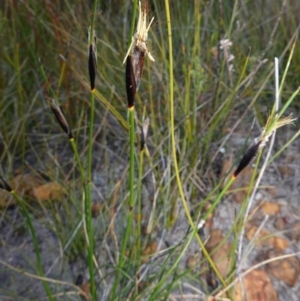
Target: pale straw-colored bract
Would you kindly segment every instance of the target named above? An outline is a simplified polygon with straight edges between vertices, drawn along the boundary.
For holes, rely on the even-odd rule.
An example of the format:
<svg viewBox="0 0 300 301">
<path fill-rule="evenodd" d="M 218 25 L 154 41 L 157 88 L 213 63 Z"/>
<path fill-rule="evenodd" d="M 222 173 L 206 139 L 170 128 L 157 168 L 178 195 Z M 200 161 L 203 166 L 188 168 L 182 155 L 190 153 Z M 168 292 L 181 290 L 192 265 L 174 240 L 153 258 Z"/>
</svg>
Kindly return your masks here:
<svg viewBox="0 0 300 301">
<path fill-rule="evenodd" d="M 93 29 L 92 45 L 93 53 L 96 64 L 97 62 L 97 42 L 96 31 L 94 30 Z M 88 27 L 88 40 L 89 44 L 91 40 L 90 34 L 91 36 L 91 27 Z M 88 49 L 88 53 L 89 55 L 89 51 Z"/>
<path fill-rule="evenodd" d="M 270 116 L 267 121 L 266 125 L 262 130 L 262 132 L 259 138 L 256 138 L 256 141 L 261 141 L 260 148 L 259 146 L 260 149 L 263 148 L 268 141 L 270 136 L 279 128 L 286 125 L 291 124 L 298 118 L 292 118 L 292 114 L 289 115 L 289 116 L 281 118 L 282 119 L 275 120 L 275 117 L 272 117 Z"/>
<path fill-rule="evenodd" d="M 125 63 L 127 58 L 130 54 L 133 48 L 133 47 L 137 47 L 141 51 L 148 55 L 149 59 L 153 61 L 155 61 L 153 57 L 149 51 L 147 46 L 148 32 L 152 23 L 154 19 L 154 16 L 150 21 L 150 22 L 147 27 L 147 13 L 146 8 L 142 10 L 141 6 L 141 2 L 139 0 L 139 14 L 136 32 L 132 38 L 132 41 L 124 59 L 123 64 Z"/>
</svg>

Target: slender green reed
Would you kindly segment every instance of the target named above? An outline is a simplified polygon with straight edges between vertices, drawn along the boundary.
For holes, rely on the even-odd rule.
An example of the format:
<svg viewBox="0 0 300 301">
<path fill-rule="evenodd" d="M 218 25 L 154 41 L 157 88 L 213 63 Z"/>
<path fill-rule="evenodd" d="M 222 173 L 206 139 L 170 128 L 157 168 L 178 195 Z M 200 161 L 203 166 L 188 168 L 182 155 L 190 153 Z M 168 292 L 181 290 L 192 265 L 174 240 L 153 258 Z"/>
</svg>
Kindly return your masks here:
<svg viewBox="0 0 300 301">
<path fill-rule="evenodd" d="M 191 232 L 187 238 L 187 240 L 184 244 L 179 254 L 175 260 L 170 268 L 168 268 L 168 271 L 164 274 L 160 280 L 156 285 L 149 299 L 148 298 L 149 301 L 156 300 L 160 291 L 159 291 L 161 288 L 166 282 L 169 276 L 173 274 L 175 269 L 177 268 L 182 256 L 184 256 L 185 252 L 192 241 L 197 231 L 197 228 L 195 227 L 192 232 Z"/>
<path fill-rule="evenodd" d="M 129 129 L 129 182 L 128 184 L 129 188 L 128 211 L 126 227 L 124 238 L 122 242 L 121 251 L 119 257 L 118 266 L 112 290 L 112 300 L 116 297 L 117 287 L 119 283 L 120 275 L 121 271 L 125 265 L 126 257 L 125 253 L 132 228 L 133 214 L 135 200 L 134 187 L 134 183 L 135 153 L 134 142 L 135 138 L 134 111 L 134 104 L 137 85 L 133 70 L 133 64 L 130 52 L 126 60 L 125 80 L 127 95 L 128 107 Z M 134 36 L 134 28 L 137 6 L 137 0 L 134 0 L 132 20 L 131 19 L 130 38 Z M 132 256 L 129 253 L 128 256 Z M 131 46 L 131 39 L 130 44 Z"/>
<path fill-rule="evenodd" d="M 85 197 L 85 218 L 88 240 L 88 262 L 90 281 L 90 285 L 91 301 L 97 301 L 96 287 L 94 278 L 95 272 L 93 259 L 94 245 L 94 237 L 92 219 L 92 203 L 91 199 L 92 191 L 92 164 L 93 158 L 92 154 L 93 144 L 94 120 L 95 116 L 95 83 L 97 67 L 96 37 L 94 31 L 94 24 L 97 5 L 98 0 L 93 0 L 93 6 L 91 16 L 91 21 L 89 31 L 89 54 L 88 63 L 90 79 L 91 84 L 90 87 L 90 109 L 89 132 L 88 144 L 87 161 L 87 193 Z"/>
<path fill-rule="evenodd" d="M 195 228 L 198 228 L 194 224 L 191 216 L 189 210 L 184 194 L 181 182 L 177 160 L 176 149 L 175 133 L 174 116 L 174 92 L 173 88 L 174 84 L 173 65 L 173 55 L 172 38 L 170 9 L 169 4 L 169 0 L 165 0 L 166 15 L 167 23 L 168 34 L 169 56 L 169 94 L 170 100 L 169 98 L 170 104 L 170 128 L 171 144 L 173 159 L 175 174 L 180 197 L 181 197 L 181 201 L 185 211 L 185 213 L 190 225 L 194 232 L 197 240 L 202 251 L 207 260 L 221 282 L 225 288 L 226 284 L 223 278 L 206 250 L 204 245 Z"/>
</svg>

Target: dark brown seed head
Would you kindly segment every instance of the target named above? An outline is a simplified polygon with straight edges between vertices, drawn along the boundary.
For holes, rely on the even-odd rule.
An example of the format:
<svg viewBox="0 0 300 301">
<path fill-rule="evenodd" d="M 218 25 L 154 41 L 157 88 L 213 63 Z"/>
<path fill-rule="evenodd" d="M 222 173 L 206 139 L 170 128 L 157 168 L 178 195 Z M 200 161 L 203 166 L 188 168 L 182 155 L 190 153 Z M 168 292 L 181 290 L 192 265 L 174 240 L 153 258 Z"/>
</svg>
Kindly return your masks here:
<svg viewBox="0 0 300 301">
<path fill-rule="evenodd" d="M 11 192 L 12 190 L 12 189 L 8 183 L 1 177 L 0 178 L 0 189 L 7 190 L 5 191 Z"/>
<path fill-rule="evenodd" d="M 145 144 L 145 137 L 143 131 L 141 131 L 140 144 L 140 151 L 142 152 L 144 150 Z"/>
<path fill-rule="evenodd" d="M 73 136 L 71 130 L 63 112 L 62 107 L 57 105 L 54 99 L 51 99 L 50 102 L 50 107 L 57 120 L 61 127 L 68 136 L 70 140 Z"/>
<path fill-rule="evenodd" d="M 134 106 L 134 99 L 136 92 L 136 83 L 134 73 L 132 60 L 132 56 L 130 54 L 127 58 L 126 63 L 126 72 L 125 76 L 126 88 L 128 104 L 128 108 L 130 108 Z"/>
<path fill-rule="evenodd" d="M 93 44 L 90 44 L 89 51 L 88 65 L 90 80 L 90 85 L 92 91 L 95 87 L 96 71 L 97 67 L 96 54 L 94 50 Z"/>
<path fill-rule="evenodd" d="M 254 144 L 247 149 L 242 158 L 233 175 L 235 177 L 237 177 L 240 172 L 246 167 L 248 166 L 250 162 L 254 159 L 258 152 L 260 148 L 262 142 L 260 139 L 260 141 L 255 144 Z"/>
</svg>

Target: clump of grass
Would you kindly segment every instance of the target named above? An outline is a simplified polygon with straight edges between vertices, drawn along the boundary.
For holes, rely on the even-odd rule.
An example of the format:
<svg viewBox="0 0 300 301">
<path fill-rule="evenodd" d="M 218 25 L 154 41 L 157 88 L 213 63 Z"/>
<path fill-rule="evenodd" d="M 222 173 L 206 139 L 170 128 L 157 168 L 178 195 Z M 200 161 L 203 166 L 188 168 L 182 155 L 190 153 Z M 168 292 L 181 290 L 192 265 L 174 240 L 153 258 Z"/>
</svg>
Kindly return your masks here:
<svg viewBox="0 0 300 301">
<path fill-rule="evenodd" d="M 122 64 L 126 63 L 125 78 L 125 83 L 127 95 L 129 122 L 130 157 L 129 160 L 129 191 L 128 214 L 125 235 L 123 241 L 118 264 L 118 268 L 115 281 L 114 282 L 112 297 L 115 298 L 116 294 L 116 290 L 119 283 L 120 272 L 124 265 L 126 258 L 125 253 L 130 235 L 133 229 L 132 224 L 136 197 L 134 192 L 135 180 L 134 171 L 135 173 L 135 125 L 134 121 L 135 107 L 135 97 L 140 84 L 143 72 L 144 62 L 145 56 L 148 56 L 150 60 L 154 61 L 153 57 L 150 53 L 147 46 L 148 32 L 153 21 L 153 17 L 147 25 L 148 17 L 146 8 L 141 6 L 141 2 L 139 0 L 139 13 L 135 35 L 132 36 L 132 41 Z M 138 245 L 138 256 L 141 256 L 140 250 L 142 246 Z M 141 233 L 139 224 L 139 229 L 137 236 L 140 237 Z M 141 213 L 139 209 L 139 216 Z"/>
</svg>

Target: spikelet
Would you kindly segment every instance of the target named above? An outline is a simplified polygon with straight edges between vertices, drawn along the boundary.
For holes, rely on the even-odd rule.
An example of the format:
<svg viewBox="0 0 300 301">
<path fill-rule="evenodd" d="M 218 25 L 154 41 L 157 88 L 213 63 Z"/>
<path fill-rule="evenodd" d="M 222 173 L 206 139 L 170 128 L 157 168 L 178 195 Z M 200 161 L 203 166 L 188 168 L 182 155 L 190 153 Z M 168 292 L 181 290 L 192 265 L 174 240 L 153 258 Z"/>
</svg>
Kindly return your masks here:
<svg viewBox="0 0 300 301">
<path fill-rule="evenodd" d="M 272 134 L 273 133 L 279 128 L 288 124 L 292 124 L 295 119 L 292 118 L 292 114 L 290 114 L 290 115 L 281 119 L 277 119 L 276 117 L 272 116 L 269 117 L 266 124 L 265 128 L 263 128 L 262 132 L 258 138 L 256 138 L 254 144 L 249 147 L 244 154 L 241 159 L 234 173 L 233 172 L 233 177 L 236 178 L 241 171 L 247 166 L 249 165 L 251 161 L 255 158 L 260 150 L 265 146 L 269 139 Z"/>
<path fill-rule="evenodd" d="M 96 38 L 96 34 L 94 29 L 93 31 L 93 35 L 92 40 L 90 39 L 91 31 L 90 26 L 88 29 L 88 39 L 89 43 L 88 62 L 88 67 L 90 79 L 90 86 L 92 91 L 95 87 L 95 83 L 97 67 L 97 57 Z M 91 41 L 93 42 L 90 43 L 90 40 Z"/>
<path fill-rule="evenodd" d="M 153 17 L 147 27 L 147 12 L 146 8 L 141 9 L 141 2 L 139 2 L 139 14 L 136 32 L 132 38 L 131 44 L 124 59 L 123 64 L 126 62 L 126 72 L 125 76 L 126 88 L 128 104 L 128 108 L 132 108 L 134 105 L 134 101 L 135 95 L 139 87 L 143 71 L 144 61 L 145 55 L 149 55 L 148 56 L 153 62 L 154 60 L 147 47 L 148 32 L 152 23 L 154 18 Z"/>
<path fill-rule="evenodd" d="M 66 119 L 61 106 L 57 105 L 57 104 L 54 99 L 50 99 L 49 101 L 49 105 L 52 111 L 61 127 L 67 135 L 68 135 L 69 139 L 73 138 L 72 132 L 69 125 L 68 121 Z"/>
<path fill-rule="evenodd" d="M 0 189 L 7 190 L 5 191 L 11 192 L 12 190 L 12 189 L 8 183 L 1 177 L 0 178 Z"/>
</svg>

